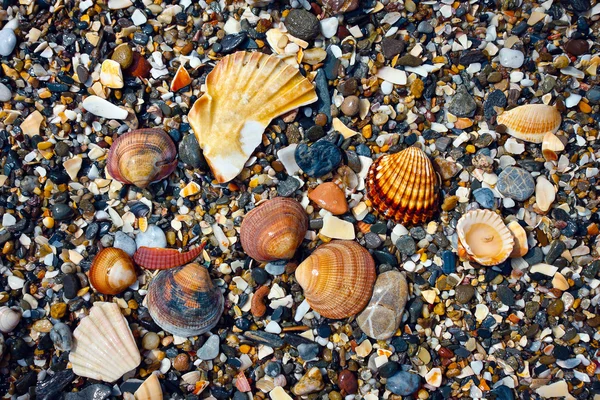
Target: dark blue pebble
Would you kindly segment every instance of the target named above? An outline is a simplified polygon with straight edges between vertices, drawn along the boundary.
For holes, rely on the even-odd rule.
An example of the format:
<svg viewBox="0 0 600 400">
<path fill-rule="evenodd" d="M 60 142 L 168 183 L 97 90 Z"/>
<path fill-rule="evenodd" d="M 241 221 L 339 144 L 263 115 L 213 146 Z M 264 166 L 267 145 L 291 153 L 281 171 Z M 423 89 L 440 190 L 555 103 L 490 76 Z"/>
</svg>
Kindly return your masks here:
<svg viewBox="0 0 600 400">
<path fill-rule="evenodd" d="M 476 201 L 483 207 L 487 209 L 493 209 L 495 205 L 495 201 L 493 193 L 491 189 L 487 188 L 480 188 L 473 191 L 473 195 Z"/>
<path fill-rule="evenodd" d="M 329 88 L 327 78 L 322 68 L 318 70 L 315 80 L 316 90 L 318 99 L 317 106 L 318 112 L 327 115 L 329 121 L 331 121 L 331 96 L 329 92 Z"/>
<path fill-rule="evenodd" d="M 356 152 L 359 156 L 370 157 L 371 155 L 371 151 L 368 146 L 367 146 L 364 144 L 359 144 L 356 148 Z"/>
<path fill-rule="evenodd" d="M 506 386 L 502 385 L 503 386 L 499 386 L 493 390 L 493 392 L 496 396 L 496 400 L 514 400 L 514 395 L 512 389 Z"/>
<path fill-rule="evenodd" d="M 299 167 L 310 177 L 320 177 L 330 172 L 339 165 L 342 159 L 342 154 L 339 148 L 330 142 L 323 140 L 319 140 L 310 147 L 303 143 L 296 148 L 295 155 L 295 159 Z"/>
<path fill-rule="evenodd" d="M 272 377 L 275 377 L 281 374 L 281 364 L 277 362 L 268 362 L 265 367 L 265 374 Z"/>
<path fill-rule="evenodd" d="M 387 379 L 386 388 L 396 395 L 404 396 L 408 396 L 417 391 L 420 385 L 420 376 L 416 374 L 408 372 L 403 371 L 399 371 L 394 375 Z"/>
<path fill-rule="evenodd" d="M 445 274 L 449 274 L 455 272 L 456 270 L 456 258 L 455 254 L 451 251 L 447 250 L 442 251 L 442 259 L 443 265 L 442 269 Z"/>
<path fill-rule="evenodd" d="M 320 346 L 316 343 L 311 343 L 309 344 L 300 344 L 298 347 L 299 356 L 305 361 L 309 361 L 317 358 L 318 353 L 319 355 Z"/>
<path fill-rule="evenodd" d="M 318 336 L 323 338 L 327 338 L 331 335 L 332 331 L 330 325 L 325 323 L 320 325 L 317 328 L 317 332 Z"/>
</svg>

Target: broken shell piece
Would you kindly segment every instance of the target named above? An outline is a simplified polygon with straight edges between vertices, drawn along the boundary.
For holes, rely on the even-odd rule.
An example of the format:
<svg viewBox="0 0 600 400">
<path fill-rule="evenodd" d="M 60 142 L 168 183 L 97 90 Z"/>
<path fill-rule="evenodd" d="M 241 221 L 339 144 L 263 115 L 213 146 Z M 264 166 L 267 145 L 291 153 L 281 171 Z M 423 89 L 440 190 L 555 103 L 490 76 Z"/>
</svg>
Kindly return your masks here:
<svg viewBox="0 0 600 400">
<path fill-rule="evenodd" d="M 175 92 L 182 88 L 186 87 L 192 83 L 192 79 L 191 77 L 183 65 L 180 65 L 171 84 L 170 88 L 172 92 Z"/>
<path fill-rule="evenodd" d="M 534 143 L 541 143 L 546 133 L 550 132 L 555 133 L 561 125 L 561 117 L 560 113 L 556 107 L 542 104 L 530 104 L 517 107 L 505 112 L 498 116 L 497 120 L 498 124 L 506 125 L 507 133 L 518 139 Z"/>
<path fill-rule="evenodd" d="M 513 237 L 513 249 L 509 257 L 514 258 L 523 257 L 528 251 L 527 233 L 524 228 L 516 221 L 511 221 L 507 226 L 511 233 Z"/>
<path fill-rule="evenodd" d="M 44 119 L 43 115 L 39 111 L 35 110 L 33 113 L 29 114 L 21 124 L 20 127 L 23 133 L 28 136 L 32 137 L 40 134 L 40 128 L 41 124 Z"/>
<path fill-rule="evenodd" d="M 540 209 L 541 211 L 546 212 L 549 210 L 556 197 L 556 189 L 554 185 L 543 176 L 538 177 L 535 189 L 536 204 Z"/>
<path fill-rule="evenodd" d="M 206 93 L 194 103 L 188 118 L 205 157 L 218 183 L 228 182 L 238 175 L 254 150 L 261 142 L 264 130 L 274 118 L 296 108 L 315 102 L 317 98 L 314 86 L 295 69 L 287 65 L 275 56 L 254 52 L 237 52 L 222 59 L 208 75 L 206 79 Z"/>
<path fill-rule="evenodd" d="M 563 143 L 553 132 L 549 132 L 544 135 L 542 142 L 542 151 L 544 158 L 548 161 L 556 161 L 558 158 L 558 153 L 562 152 L 565 148 Z"/>
<path fill-rule="evenodd" d="M 354 131 L 346 126 L 339 118 L 333 118 L 332 123 L 333 129 L 341 134 L 346 139 L 359 134 L 358 132 Z"/>
<path fill-rule="evenodd" d="M 123 88 L 124 84 L 122 72 L 119 63 L 113 60 L 108 59 L 102 62 L 100 77 L 100 81 L 104 86 L 109 88 L 118 89 Z"/>
<path fill-rule="evenodd" d="M 134 394 L 135 400 L 162 400 L 163 398 L 162 388 L 161 387 L 157 376 L 154 372 L 146 379 Z"/>
<path fill-rule="evenodd" d="M 63 165 L 67 173 L 71 179 L 71 180 L 75 181 L 77 179 L 77 175 L 81 168 L 82 164 L 82 158 L 77 156 L 63 162 Z"/>
<path fill-rule="evenodd" d="M 460 218 L 456 227 L 459 243 L 459 256 L 472 260 L 482 265 L 489 266 L 500 264 L 506 260 L 511 253 L 513 248 L 513 237 L 499 215 L 489 210 L 475 210 L 467 213 Z"/>
</svg>

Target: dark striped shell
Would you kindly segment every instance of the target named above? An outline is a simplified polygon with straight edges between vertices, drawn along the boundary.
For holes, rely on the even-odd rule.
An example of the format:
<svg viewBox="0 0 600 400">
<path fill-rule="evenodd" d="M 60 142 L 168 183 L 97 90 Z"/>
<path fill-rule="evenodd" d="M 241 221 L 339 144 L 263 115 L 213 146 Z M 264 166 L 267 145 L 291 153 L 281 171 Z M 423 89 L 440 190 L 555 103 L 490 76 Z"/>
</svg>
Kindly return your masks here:
<svg viewBox="0 0 600 400">
<path fill-rule="evenodd" d="M 193 263 L 181 267 L 160 271 L 151 282 L 148 289 L 148 306 L 149 312 L 155 323 L 168 332 L 183 337 L 188 337 L 200 335 L 212 329 L 217 323 L 224 309 L 224 299 L 220 290 L 213 285 L 208 270 L 198 264 Z"/>
<path fill-rule="evenodd" d="M 439 180 L 431 162 L 424 151 L 416 147 L 410 147 L 400 152 L 380 157 L 370 167 L 365 184 L 367 197 L 371 202 L 373 207 L 382 217 L 394 220 L 399 223 L 408 225 L 421 224 L 430 220 L 436 212 L 439 201 Z"/>
<path fill-rule="evenodd" d="M 115 140 L 108 153 L 107 170 L 111 177 L 122 183 L 134 185 L 141 188 L 145 188 L 151 183 L 162 180 L 173 172 L 177 165 L 177 149 L 171 138 L 163 131 L 159 129 L 140 129 L 126 133 Z"/>
</svg>

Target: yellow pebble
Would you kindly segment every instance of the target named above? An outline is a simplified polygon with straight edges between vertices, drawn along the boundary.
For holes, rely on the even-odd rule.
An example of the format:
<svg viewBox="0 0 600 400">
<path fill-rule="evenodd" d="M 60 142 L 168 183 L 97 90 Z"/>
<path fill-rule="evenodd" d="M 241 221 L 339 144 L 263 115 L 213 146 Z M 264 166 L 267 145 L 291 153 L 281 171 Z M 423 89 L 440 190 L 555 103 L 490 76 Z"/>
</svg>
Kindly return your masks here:
<svg viewBox="0 0 600 400">
<path fill-rule="evenodd" d="M 372 136 L 372 128 L 370 124 L 367 125 L 362 128 L 362 134 L 365 139 L 370 139 Z"/>
<path fill-rule="evenodd" d="M 46 217 L 43 219 L 43 223 L 45 227 L 50 229 L 54 227 L 54 219 L 51 217 Z"/>
<path fill-rule="evenodd" d="M 251 348 L 252 347 L 246 344 L 242 344 L 239 348 L 240 352 L 244 354 L 248 354 L 250 352 Z"/>
<path fill-rule="evenodd" d="M 467 145 L 466 147 L 466 151 L 471 154 L 474 154 L 476 151 L 476 149 L 474 145 Z"/>
</svg>

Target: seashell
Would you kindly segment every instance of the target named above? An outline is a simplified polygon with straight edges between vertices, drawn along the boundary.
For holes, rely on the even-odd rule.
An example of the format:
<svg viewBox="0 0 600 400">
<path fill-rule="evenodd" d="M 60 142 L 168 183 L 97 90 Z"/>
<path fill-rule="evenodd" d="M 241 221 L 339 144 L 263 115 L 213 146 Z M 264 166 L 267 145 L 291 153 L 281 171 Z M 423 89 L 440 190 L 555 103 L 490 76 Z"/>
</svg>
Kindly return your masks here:
<svg viewBox="0 0 600 400">
<path fill-rule="evenodd" d="M 463 215 L 458 222 L 456 228 L 459 243 L 462 249 L 459 249 L 459 256 L 466 258 L 486 266 L 496 265 L 505 261 L 511 253 L 513 249 L 513 238 L 511 233 L 504 223 L 499 215 L 489 210 L 474 210 Z"/>
<path fill-rule="evenodd" d="M 251 388 L 250 384 L 243 371 L 240 371 L 236 377 L 236 380 L 235 385 L 238 390 L 243 393 L 251 392 Z"/>
<path fill-rule="evenodd" d="M 528 247 L 527 234 L 524 228 L 516 221 L 511 221 L 507 226 L 512 235 L 513 239 L 513 249 L 509 256 L 511 258 L 517 258 L 522 257 L 528 253 Z"/>
<path fill-rule="evenodd" d="M 266 202 L 247 213 L 241 225 L 240 236 L 243 249 L 249 256 L 258 261 L 263 262 L 285 259 L 291 259 L 304 238 L 308 229 L 308 216 L 300 203 L 289 198 L 277 197 Z"/>
<path fill-rule="evenodd" d="M 555 134 L 551 132 L 547 132 L 543 137 L 542 142 L 542 153 L 544 157 L 547 161 L 554 161 L 558 160 L 558 153 L 564 151 L 565 147 L 563 143 Z"/>
<path fill-rule="evenodd" d="M 536 203 L 540 210 L 544 212 L 548 211 L 556 198 L 556 187 L 547 179 L 543 176 L 539 176 L 536 183 L 535 192 Z"/>
<path fill-rule="evenodd" d="M 6 333 L 10 333 L 16 328 L 19 323 L 21 319 L 21 312 L 17 311 L 6 306 L 2 306 L 0 309 L 0 332 Z"/>
<path fill-rule="evenodd" d="M 174 249 L 152 248 L 143 246 L 137 249 L 134 255 L 134 260 L 136 264 L 151 270 L 159 269 L 160 270 L 172 268 L 184 265 L 189 263 L 199 256 L 205 246 L 206 242 L 203 242 L 202 244 L 187 252 L 180 252 Z"/>
<path fill-rule="evenodd" d="M 141 363 L 141 357 L 131 330 L 116 303 L 96 302 L 90 310 L 89 315 L 81 320 L 73 335 L 75 339 L 73 350 L 69 353 L 69 360 L 72 365 L 73 372 L 77 375 L 107 382 L 114 382 L 128 372 L 136 368 Z"/>
<path fill-rule="evenodd" d="M 254 150 L 261 142 L 263 132 L 273 119 L 296 108 L 315 102 L 317 98 L 314 86 L 295 69 L 274 56 L 256 52 L 237 52 L 223 58 L 208 75 L 206 79 L 206 91 L 194 104 L 188 115 L 189 120 L 203 153 L 218 183 L 228 182 L 238 175 Z"/>
<path fill-rule="evenodd" d="M 326 244 L 320 246 L 305 260 L 298 267 L 295 273 L 296 279 L 304 291 L 304 296 L 312 308 L 326 318 L 339 319 L 350 317 L 358 313 L 364 309 L 371 297 L 376 276 L 374 260 L 365 248 L 354 241 L 334 240 Z"/>
<path fill-rule="evenodd" d="M 518 139 L 534 143 L 541 143 L 545 134 L 549 132 L 555 133 L 561 125 L 561 116 L 556 107 L 542 104 L 529 104 L 517 107 L 503 113 L 497 117 L 497 123 L 505 125 L 507 129 L 507 133 Z"/>
<path fill-rule="evenodd" d="M 135 282 L 137 278 L 135 267 L 132 260 L 126 252 L 118 248 L 104 248 L 95 256 L 88 274 L 91 285 L 99 292 L 108 295 L 114 295 L 120 293 Z"/>
<path fill-rule="evenodd" d="M 427 155 L 420 149 L 416 147 L 409 147 L 401 152 L 381 157 L 372 164 L 369 170 L 365 184 L 367 196 L 370 200 L 374 209 L 384 217 L 405 225 L 426 223 L 436 213 L 439 200 L 439 180 Z"/>
<path fill-rule="evenodd" d="M 159 272 L 150 283 L 147 296 L 149 313 L 155 322 L 164 330 L 178 336 L 185 337 L 197 336 L 210 330 L 216 325 L 224 309 L 224 299 L 220 290 L 213 285 L 208 270 L 200 265 L 193 263 L 185 266 L 166 270 Z"/>
<path fill-rule="evenodd" d="M 148 377 L 136 391 L 134 395 L 135 400 L 163 400 L 163 394 L 162 390 L 157 374 L 153 373 Z"/>
<path fill-rule="evenodd" d="M 108 152 L 107 169 L 110 176 L 122 183 L 135 185 L 140 188 L 146 188 L 150 183 L 162 180 L 173 172 L 177 164 L 177 151 L 175 145 L 169 136 L 163 131 L 159 129 L 139 129 L 120 136 L 113 144 Z"/>
</svg>

